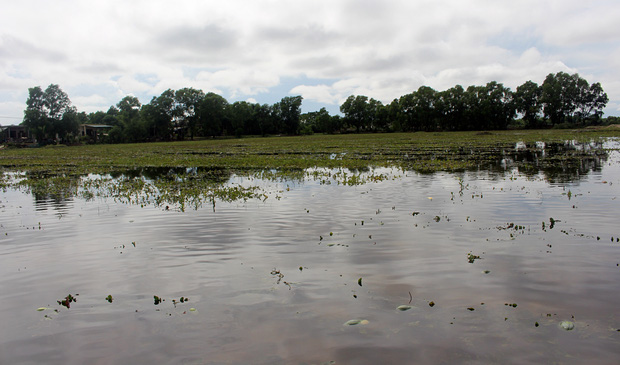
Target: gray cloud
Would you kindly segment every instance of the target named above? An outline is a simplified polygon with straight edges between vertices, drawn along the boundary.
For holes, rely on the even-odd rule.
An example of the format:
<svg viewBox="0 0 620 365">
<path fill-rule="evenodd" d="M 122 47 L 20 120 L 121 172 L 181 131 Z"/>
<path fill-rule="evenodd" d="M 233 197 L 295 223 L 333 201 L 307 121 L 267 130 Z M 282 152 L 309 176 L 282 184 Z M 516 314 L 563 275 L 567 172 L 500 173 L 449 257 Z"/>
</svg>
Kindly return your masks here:
<svg viewBox="0 0 620 365">
<path fill-rule="evenodd" d="M 225 61 L 233 55 L 240 56 L 237 52 L 241 52 L 240 43 L 240 37 L 236 31 L 214 24 L 211 24 L 200 27 L 184 26 L 178 26 L 168 29 L 164 29 L 157 34 L 152 41 L 153 51 L 163 58 L 181 62 L 185 61 L 189 63 L 197 62 L 203 60 L 219 62 Z"/>
<path fill-rule="evenodd" d="M 9 99 L 0 100 L 0 113 L 23 114 L 14 107 L 21 103 L 28 87 L 56 83 L 67 90 L 76 90 L 70 96 L 78 108 L 94 108 L 98 105 L 114 105 L 126 94 L 140 95 L 146 101 L 168 88 L 194 87 L 209 91 L 225 90 L 225 98 L 245 99 L 261 94 L 302 92 L 304 100 L 336 105 L 350 94 L 361 93 L 387 102 L 424 84 L 440 90 L 457 85 L 482 84 L 494 80 L 513 88 L 528 80 L 541 83 L 548 73 L 561 71 L 578 72 L 591 82 L 601 81 L 610 98 L 608 113 L 620 114 L 620 88 L 617 56 L 620 52 L 620 4 L 615 0 L 588 2 L 573 0 L 525 0 L 514 2 L 475 0 L 466 2 L 454 0 L 345 0 L 336 2 L 329 0 L 271 0 L 211 2 L 180 0 L 173 6 L 161 0 L 142 1 L 94 0 L 87 3 L 77 0 L 68 0 L 60 5 L 42 1 L 36 11 L 27 1 L 5 4 L 0 15 L 0 88 Z M 92 85 L 87 95 L 79 85 Z M 303 80 L 296 86 L 282 80 Z M 98 85 L 107 85 L 105 90 L 97 91 Z M 276 100 L 286 95 L 273 95 Z"/>
<path fill-rule="evenodd" d="M 36 45 L 32 43 L 8 34 L 5 34 L 0 37 L 0 59 L 5 60 L 0 62 L 7 62 L 21 60 L 29 60 L 33 59 L 44 60 L 47 62 L 59 62 L 66 61 L 66 56 L 61 52 L 50 49 L 43 46 Z"/>
</svg>

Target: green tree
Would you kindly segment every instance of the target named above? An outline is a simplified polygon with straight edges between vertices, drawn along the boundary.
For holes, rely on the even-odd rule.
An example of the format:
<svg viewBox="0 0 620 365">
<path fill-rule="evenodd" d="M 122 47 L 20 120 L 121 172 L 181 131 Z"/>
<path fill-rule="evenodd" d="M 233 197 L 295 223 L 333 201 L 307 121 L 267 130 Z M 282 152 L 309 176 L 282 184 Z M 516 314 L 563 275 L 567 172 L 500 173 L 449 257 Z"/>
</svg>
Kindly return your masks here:
<svg viewBox="0 0 620 365">
<path fill-rule="evenodd" d="M 246 132 L 246 128 L 250 123 L 253 116 L 252 104 L 245 101 L 237 101 L 232 104 L 227 108 L 230 122 L 226 127 L 225 130 L 229 135 L 235 135 L 236 137 L 240 137 Z"/>
<path fill-rule="evenodd" d="M 147 141 L 148 135 L 147 125 L 141 116 L 141 110 L 142 106 L 138 98 L 131 95 L 126 96 L 117 103 L 116 108 L 111 108 L 108 114 L 112 114 L 118 111 L 116 115 L 117 123 L 115 127 L 110 132 L 110 139 L 114 142 L 133 142 L 131 143 Z"/>
<path fill-rule="evenodd" d="M 275 116 L 273 111 L 273 107 L 267 104 L 253 104 L 253 117 L 258 128 L 258 131 L 253 133 L 259 133 L 264 136 L 270 134 L 277 133 L 276 126 Z"/>
<path fill-rule="evenodd" d="M 608 100 L 609 100 L 607 95 L 603 90 L 601 84 L 597 82 L 588 87 L 584 85 L 584 86 L 580 91 L 580 96 L 577 103 L 577 108 L 576 115 L 580 122 L 585 125 L 594 124 L 600 124 L 602 121 L 603 110 L 607 104 Z"/>
<path fill-rule="evenodd" d="M 73 107 L 67 94 L 57 84 L 50 84 L 44 92 L 39 86 L 29 89 L 29 96 L 26 102 L 27 106 L 22 124 L 30 128 L 31 131 L 40 142 L 46 139 L 57 138 L 63 141 L 67 141 L 72 136 L 77 135 L 79 124 L 78 126 L 77 110 Z"/>
<path fill-rule="evenodd" d="M 545 117 L 554 125 L 560 124 L 568 121 L 568 117 L 573 114 L 575 107 L 574 103 L 576 98 L 577 87 L 572 76 L 564 72 L 559 72 L 556 74 L 548 74 L 542 85 L 542 91 L 541 100 L 543 104 L 543 109 Z"/>
<path fill-rule="evenodd" d="M 340 107 L 340 111 L 344 114 L 344 120 L 347 125 L 355 127 L 357 132 L 368 129 L 374 129 L 376 125 L 377 110 L 382 104 L 377 100 L 361 95 L 356 95 L 358 96 L 350 95 Z"/>
<path fill-rule="evenodd" d="M 517 112 L 522 114 L 525 125 L 528 128 L 537 128 L 541 127 L 539 116 L 542 109 L 541 99 L 542 93 L 542 88 L 536 83 L 530 80 L 519 86 L 518 86 L 514 95 L 514 104 Z"/>
<path fill-rule="evenodd" d="M 222 134 L 224 125 L 228 124 L 227 119 L 227 111 L 229 104 L 225 98 L 212 92 L 208 92 L 203 98 L 198 109 L 198 122 L 201 133 L 204 136 L 218 136 Z"/>
<path fill-rule="evenodd" d="M 386 126 L 388 122 L 386 117 L 384 113 L 384 107 L 382 103 L 374 98 L 370 98 L 367 105 L 369 118 L 367 128 L 372 131 L 379 131 L 383 130 Z"/>
<path fill-rule="evenodd" d="M 175 92 L 175 99 L 174 114 L 176 122 L 177 132 L 183 140 L 186 131 L 189 133 L 192 140 L 198 129 L 199 110 L 198 110 L 205 95 L 203 91 L 191 88 L 183 88 Z"/>
<path fill-rule="evenodd" d="M 301 108 L 302 100 L 303 100 L 302 96 L 291 96 L 282 98 L 279 103 L 274 104 L 273 110 L 274 114 L 280 121 L 282 127 L 281 131 L 286 134 L 293 135 L 298 133 L 300 125 Z"/>
<path fill-rule="evenodd" d="M 175 94 L 173 90 L 168 89 L 159 96 L 152 98 L 149 104 L 144 105 L 141 110 L 141 119 L 145 121 L 145 125 L 148 130 L 149 135 L 157 140 L 166 141 L 171 140 L 174 134 L 174 126 L 173 122 L 175 117 L 175 100 L 174 98 Z"/>
<path fill-rule="evenodd" d="M 141 103 L 137 97 L 130 95 L 126 96 L 117 103 L 116 108 L 117 109 L 116 113 L 124 116 L 122 117 L 129 117 L 131 118 L 138 115 L 141 107 Z"/>
<path fill-rule="evenodd" d="M 400 122 L 403 129 L 407 131 L 414 131 L 418 130 L 431 131 L 438 129 L 438 112 L 437 108 L 438 96 L 437 92 L 433 89 L 427 86 L 421 86 L 418 90 L 412 93 L 401 96 L 398 102 L 400 118 Z"/>
<path fill-rule="evenodd" d="M 457 85 L 449 89 L 438 93 L 438 102 L 441 106 L 439 111 L 440 119 L 440 127 L 444 130 L 448 130 L 452 131 L 457 130 L 465 130 L 468 128 L 465 117 L 466 106 L 465 91 L 461 85 Z"/>
<path fill-rule="evenodd" d="M 42 141 L 45 137 L 49 129 L 47 121 L 47 114 L 45 108 L 45 98 L 43 90 L 38 86 L 29 89 L 29 96 L 26 102 L 27 107 L 24 113 L 24 119 L 22 123 L 30 129 L 30 133 L 39 141 Z"/>
<path fill-rule="evenodd" d="M 405 108 L 407 116 L 407 123 L 411 130 L 417 130 L 432 131 L 437 130 L 438 125 L 437 92 L 433 89 L 427 86 L 421 86 L 413 93 L 406 95 L 401 103 L 401 105 Z"/>
<path fill-rule="evenodd" d="M 300 121 L 301 125 L 301 129 L 307 131 L 309 127 L 313 132 L 320 133 L 327 133 L 327 129 L 329 128 L 329 122 L 331 118 L 327 110 L 323 107 L 318 111 L 308 112 L 301 115 Z"/>
<path fill-rule="evenodd" d="M 503 84 L 493 81 L 484 86 L 471 86 L 467 88 L 464 97 L 466 105 L 466 109 L 464 114 L 468 130 L 505 130 L 514 116 L 514 106 L 512 102 L 512 93 L 509 88 L 504 87 Z"/>
<path fill-rule="evenodd" d="M 545 117 L 549 119 L 552 125 L 558 125 L 564 123 L 572 123 L 581 125 L 585 125 L 595 123 L 599 123 L 603 112 L 602 112 L 608 101 L 607 95 L 603 90 L 600 83 L 590 84 L 576 73 L 572 75 L 564 72 L 560 72 L 547 75 L 542 86 L 542 93 L 541 100 L 543 104 L 543 109 Z"/>
</svg>

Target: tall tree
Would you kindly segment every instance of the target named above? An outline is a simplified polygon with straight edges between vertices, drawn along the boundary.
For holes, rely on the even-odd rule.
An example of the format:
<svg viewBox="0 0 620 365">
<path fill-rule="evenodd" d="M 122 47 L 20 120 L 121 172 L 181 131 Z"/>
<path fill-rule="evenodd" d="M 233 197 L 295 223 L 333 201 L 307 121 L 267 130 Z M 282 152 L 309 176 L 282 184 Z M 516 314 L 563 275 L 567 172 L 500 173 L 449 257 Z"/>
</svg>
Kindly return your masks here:
<svg viewBox="0 0 620 365">
<path fill-rule="evenodd" d="M 355 127 L 357 132 L 367 129 L 373 129 L 376 123 L 377 110 L 382 104 L 377 100 L 361 95 L 356 95 L 358 96 L 350 95 L 343 103 L 340 107 L 340 111 L 344 114 L 344 121 L 350 126 Z"/>
<path fill-rule="evenodd" d="M 493 81 L 484 86 L 469 86 L 466 91 L 465 96 L 466 105 L 465 116 L 468 130 L 496 130 L 506 129 L 510 121 L 514 115 L 514 107 L 512 101 L 512 93 L 509 88 L 504 87 L 503 84 Z"/>
<path fill-rule="evenodd" d="M 29 127 L 37 140 L 42 141 L 47 138 L 59 138 L 64 141 L 67 141 L 68 137 L 77 135 L 78 127 L 77 110 L 73 107 L 67 94 L 57 84 L 50 84 L 44 91 L 38 86 L 29 89 L 29 97 L 26 102 L 27 106 L 22 124 Z"/>
<path fill-rule="evenodd" d="M 267 104 L 263 104 L 261 105 L 257 103 L 253 105 L 253 117 L 258 128 L 258 130 L 252 133 L 258 133 L 264 136 L 270 134 L 277 133 L 276 126 L 275 116 L 273 112 L 273 107 Z"/>
<path fill-rule="evenodd" d="M 145 122 L 149 132 L 149 135 L 157 140 L 170 141 L 174 133 L 174 129 L 175 127 L 173 123 L 175 115 L 174 106 L 175 108 L 174 90 L 168 89 L 159 96 L 157 97 L 153 97 L 149 104 L 144 105 L 142 108 L 142 118 Z"/>
<path fill-rule="evenodd" d="M 549 119 L 552 125 L 554 125 L 566 122 L 568 117 L 574 112 L 575 108 L 574 102 L 576 95 L 577 86 L 574 81 L 573 77 L 567 73 L 563 72 L 559 72 L 556 74 L 548 74 L 542 85 L 542 91 L 541 100 L 543 104 L 543 109 L 545 117 Z"/>
<path fill-rule="evenodd" d="M 466 122 L 465 115 L 466 108 L 465 91 L 461 85 L 457 85 L 447 90 L 443 91 L 438 94 L 438 102 L 441 106 L 439 115 L 441 115 L 440 121 L 440 125 L 443 130 L 466 130 L 468 126 Z"/>
<path fill-rule="evenodd" d="M 282 98 L 280 102 L 274 105 L 274 112 L 277 117 L 281 121 L 284 133 L 291 135 L 297 134 L 300 126 L 301 106 L 303 100 L 302 96 L 290 96 Z"/>
<path fill-rule="evenodd" d="M 246 131 L 246 126 L 248 126 L 252 120 L 253 112 L 251 103 L 244 101 L 238 101 L 231 104 L 228 108 L 228 113 L 230 120 L 230 124 L 227 126 L 226 131 L 229 135 L 234 135 L 237 137 L 241 137 Z"/>
<path fill-rule="evenodd" d="M 545 116 L 554 125 L 565 123 L 585 124 L 599 122 L 602 112 L 608 101 L 607 95 L 603 90 L 599 82 L 591 85 L 576 73 L 572 75 L 564 72 L 559 72 L 547 76 L 542 86 L 542 92 L 541 99 Z"/>
<path fill-rule="evenodd" d="M 205 95 L 203 91 L 192 88 L 183 88 L 175 92 L 175 116 L 177 123 L 178 133 L 181 132 L 181 138 L 185 136 L 185 131 L 189 132 L 191 139 L 193 139 L 198 129 L 198 119 L 199 114 L 198 110 L 203 99 L 204 99 Z"/>
<path fill-rule="evenodd" d="M 582 124 L 597 124 L 601 122 L 601 118 L 603 114 L 603 110 L 609 100 L 607 95 L 603 90 L 601 84 L 597 82 L 587 87 L 584 86 L 581 91 L 579 100 L 577 104 L 577 110 L 576 115 Z"/>
<path fill-rule="evenodd" d="M 24 119 L 22 124 L 28 127 L 32 135 L 34 135 L 36 139 L 40 141 L 44 139 L 46 134 L 49 129 L 47 121 L 47 114 L 45 108 L 45 95 L 40 86 L 29 88 L 29 96 L 26 102 L 27 107 L 24 113 Z"/>
<path fill-rule="evenodd" d="M 223 97 L 210 91 L 203 98 L 198 109 L 198 121 L 202 136 L 217 136 L 221 135 L 224 127 L 227 123 L 227 109 L 229 105 L 228 101 Z"/>
<path fill-rule="evenodd" d="M 109 137 L 112 141 L 117 143 L 122 142 L 142 142 L 147 140 L 148 134 L 146 123 L 141 117 L 141 110 L 142 106 L 138 98 L 129 94 L 116 104 L 116 107 L 111 107 L 108 111 L 109 118 L 105 117 L 109 120 L 116 123 L 114 128 L 109 132 Z"/>
<path fill-rule="evenodd" d="M 518 86 L 514 95 L 514 104 L 517 112 L 522 114 L 524 120 L 527 128 L 537 128 L 541 126 L 539 120 L 539 115 L 542 109 L 541 99 L 542 93 L 542 88 L 536 83 L 530 80 L 519 86 Z"/>
<path fill-rule="evenodd" d="M 417 91 L 411 94 L 405 99 L 407 107 L 410 112 L 410 122 L 413 126 L 414 130 L 434 131 L 438 128 L 437 92 L 433 89 L 427 86 L 420 86 Z"/>
</svg>

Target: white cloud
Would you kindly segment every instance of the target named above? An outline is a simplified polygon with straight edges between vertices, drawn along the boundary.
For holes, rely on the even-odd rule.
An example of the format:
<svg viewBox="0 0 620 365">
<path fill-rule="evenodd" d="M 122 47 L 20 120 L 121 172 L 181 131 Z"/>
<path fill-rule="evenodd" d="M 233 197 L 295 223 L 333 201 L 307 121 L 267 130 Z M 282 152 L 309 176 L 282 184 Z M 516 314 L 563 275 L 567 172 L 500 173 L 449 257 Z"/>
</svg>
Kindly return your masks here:
<svg viewBox="0 0 620 365">
<path fill-rule="evenodd" d="M 425 85 L 441 90 L 457 85 L 483 84 L 495 80 L 513 88 L 528 80 L 542 83 L 547 73 L 561 71 L 578 72 L 591 82 L 601 81 L 611 100 L 609 105 L 620 105 L 620 93 L 617 56 L 620 51 L 620 4 L 615 0 L 562 0 L 509 2 L 485 0 L 464 1 L 450 0 L 345 0 L 341 1 L 315 0 L 200 1 L 182 0 L 173 4 L 158 0 L 145 1 L 95 0 L 86 2 L 74 0 L 54 2 L 24 0 L 5 4 L 0 15 L 0 90 L 2 109 L 21 115 L 28 87 L 57 83 L 65 90 L 74 90 L 70 97 L 79 110 L 91 110 L 100 105 L 114 105 L 126 94 L 140 95 L 144 103 L 168 88 L 192 87 L 220 93 L 227 98 L 239 100 L 282 91 L 282 80 L 303 80 L 285 89 L 308 100 L 337 106 L 350 94 L 363 94 L 386 102 Z M 92 85 L 87 94 L 78 85 Z M 270 99 L 277 100 L 286 95 L 276 95 Z M 101 91 L 91 90 L 104 85 Z"/>
</svg>

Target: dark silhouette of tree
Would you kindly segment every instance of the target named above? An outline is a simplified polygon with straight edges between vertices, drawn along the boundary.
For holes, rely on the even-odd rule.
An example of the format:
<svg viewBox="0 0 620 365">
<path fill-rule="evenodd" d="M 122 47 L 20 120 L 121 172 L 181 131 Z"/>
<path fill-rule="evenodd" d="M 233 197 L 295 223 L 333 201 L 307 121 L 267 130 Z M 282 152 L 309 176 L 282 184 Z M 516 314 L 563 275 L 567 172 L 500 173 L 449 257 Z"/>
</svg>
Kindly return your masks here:
<svg viewBox="0 0 620 365">
<path fill-rule="evenodd" d="M 530 80 L 519 86 L 518 86 L 514 95 L 514 103 L 516 111 L 522 114 L 525 125 L 528 128 L 537 128 L 541 127 L 540 115 L 542 108 L 541 98 L 542 94 L 542 88 L 534 82 Z"/>
<path fill-rule="evenodd" d="M 223 130 L 224 125 L 228 124 L 227 119 L 227 109 L 229 105 L 227 100 L 223 97 L 210 91 L 203 98 L 198 109 L 198 120 L 200 135 L 205 136 L 211 136 L 213 137 L 221 135 Z"/>
<path fill-rule="evenodd" d="M 300 96 L 290 96 L 282 98 L 280 102 L 275 104 L 273 108 L 273 112 L 276 118 L 280 120 L 282 128 L 281 131 L 290 135 L 298 134 L 300 124 L 301 106 L 303 98 Z"/>
<path fill-rule="evenodd" d="M 573 123 L 581 125 L 585 125 L 589 122 L 598 123 L 602 115 L 602 111 L 608 102 L 608 98 L 606 92 L 605 94 L 599 82 L 591 85 L 577 74 L 570 75 L 564 72 L 559 72 L 547 76 L 542 86 L 542 91 L 541 100 L 545 117 L 548 118 L 552 125 L 558 125 L 564 123 Z"/>
<path fill-rule="evenodd" d="M 39 85 L 29 89 L 29 96 L 26 102 L 27 106 L 22 124 L 28 127 L 39 142 L 44 143 L 46 140 L 57 139 L 64 142 L 74 139 L 78 132 L 79 122 L 76 108 L 71 106 L 71 102 L 67 94 L 57 84 L 50 84 L 44 92 Z"/>
</svg>

